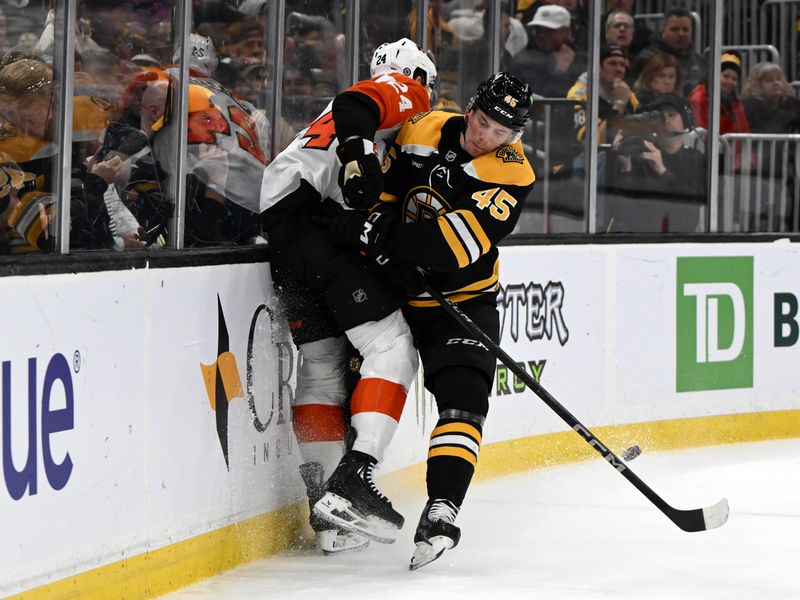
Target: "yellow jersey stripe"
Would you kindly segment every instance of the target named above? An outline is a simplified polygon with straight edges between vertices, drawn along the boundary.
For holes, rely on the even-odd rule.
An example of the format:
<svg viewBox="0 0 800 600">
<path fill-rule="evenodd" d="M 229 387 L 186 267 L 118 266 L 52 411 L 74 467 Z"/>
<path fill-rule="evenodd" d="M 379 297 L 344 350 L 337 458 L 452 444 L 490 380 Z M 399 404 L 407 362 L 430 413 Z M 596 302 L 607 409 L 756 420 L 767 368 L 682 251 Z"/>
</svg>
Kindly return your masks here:
<svg viewBox="0 0 800 600">
<path fill-rule="evenodd" d="M 453 433 L 453 432 L 466 434 L 474 438 L 480 444 L 482 437 L 478 429 L 473 426 L 466 423 L 459 422 L 455 422 L 439 426 L 434 429 L 431 434 L 431 437 L 448 433 Z"/>
<path fill-rule="evenodd" d="M 440 307 L 439 303 L 435 300 L 421 299 L 413 299 L 415 300 L 410 300 L 408 304 L 415 307 L 431 308 Z M 452 296 L 448 296 L 448 300 L 454 303 L 462 302 L 474 298 L 479 297 L 483 292 L 473 293 L 457 294 Z"/>
<path fill-rule="evenodd" d="M 469 258 L 465 248 L 453 229 L 451 224 L 446 218 L 440 217 L 437 221 L 444 237 L 455 257 L 459 268 L 462 268 L 470 264 Z"/>
<path fill-rule="evenodd" d="M 443 446 L 431 449 L 428 454 L 428 458 L 440 456 L 450 456 L 463 459 L 474 466 L 477 464 L 477 459 L 474 454 L 462 448 Z"/>
<path fill-rule="evenodd" d="M 499 282 L 498 269 L 499 261 L 496 261 L 493 275 L 489 278 L 469 285 L 450 292 L 446 292 L 445 295 L 450 301 L 456 303 L 468 300 L 489 292 L 496 292 L 499 288 Z M 419 297 L 409 301 L 410 306 L 427 308 L 432 307 L 438 307 L 439 303 L 435 300 L 423 297 Z"/>
</svg>

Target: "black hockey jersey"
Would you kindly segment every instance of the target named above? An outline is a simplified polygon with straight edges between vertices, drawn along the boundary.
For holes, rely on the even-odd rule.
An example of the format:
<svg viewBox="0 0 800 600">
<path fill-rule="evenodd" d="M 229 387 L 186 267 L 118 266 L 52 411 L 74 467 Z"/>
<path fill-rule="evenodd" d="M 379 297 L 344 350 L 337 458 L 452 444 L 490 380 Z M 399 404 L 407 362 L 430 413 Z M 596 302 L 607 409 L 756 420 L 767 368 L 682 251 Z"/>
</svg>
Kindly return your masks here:
<svg viewBox="0 0 800 600">
<path fill-rule="evenodd" d="M 496 244 L 512 231 L 518 220 L 523 204 L 535 181 L 535 175 L 519 141 L 474 158 L 460 147 L 460 137 L 465 128 L 463 116 L 441 111 L 416 114 L 403 125 L 384 163 L 386 179 L 381 201 L 396 204 L 405 225 L 389 230 L 384 248 L 386 254 L 429 270 L 431 283 L 456 303 L 489 292 L 496 293 L 499 283 L 499 264 Z M 426 294 L 410 300 L 412 306 L 439 306 Z"/>
</svg>

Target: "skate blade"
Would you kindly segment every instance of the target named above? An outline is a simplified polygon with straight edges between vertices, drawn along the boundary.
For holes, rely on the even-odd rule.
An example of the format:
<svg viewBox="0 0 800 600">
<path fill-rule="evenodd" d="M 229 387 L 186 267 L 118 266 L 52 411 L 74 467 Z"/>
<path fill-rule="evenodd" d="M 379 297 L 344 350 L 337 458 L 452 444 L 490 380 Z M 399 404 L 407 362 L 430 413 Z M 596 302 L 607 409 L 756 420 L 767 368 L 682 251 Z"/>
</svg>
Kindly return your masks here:
<svg viewBox="0 0 800 600">
<path fill-rule="evenodd" d="M 341 529 L 355 533 L 380 543 L 389 544 L 396 542 L 397 528 L 390 523 L 375 516 L 365 516 L 354 510 L 351 503 L 338 495 L 328 492 L 313 506 L 313 514 Z"/>
<path fill-rule="evenodd" d="M 415 550 L 410 562 L 409 569 L 416 570 L 432 562 L 437 559 L 443 554 L 445 550 L 451 549 L 454 545 L 453 540 L 444 536 L 434 536 L 426 542 L 417 542 Z"/>
<path fill-rule="evenodd" d="M 360 535 L 335 529 L 316 532 L 316 546 L 326 555 L 332 555 L 360 551 L 368 547 L 370 540 Z"/>
</svg>

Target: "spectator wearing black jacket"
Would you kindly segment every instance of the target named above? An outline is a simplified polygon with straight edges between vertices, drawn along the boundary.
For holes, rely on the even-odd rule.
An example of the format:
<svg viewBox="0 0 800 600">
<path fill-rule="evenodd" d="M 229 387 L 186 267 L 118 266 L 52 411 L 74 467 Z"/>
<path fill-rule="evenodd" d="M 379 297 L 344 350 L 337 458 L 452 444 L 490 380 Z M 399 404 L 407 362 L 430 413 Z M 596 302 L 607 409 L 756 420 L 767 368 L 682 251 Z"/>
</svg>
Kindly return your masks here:
<svg viewBox="0 0 800 600">
<path fill-rule="evenodd" d="M 691 107 L 685 99 L 674 94 L 663 94 L 642 110 L 645 114 L 627 118 L 614 138 L 610 155 L 607 161 L 606 191 L 627 200 L 625 214 L 617 215 L 617 229 L 625 230 L 624 222 L 650 224 L 644 229 L 653 230 L 653 220 L 642 214 L 649 207 L 658 206 L 655 224 L 662 231 L 669 231 L 669 212 L 664 208 L 672 204 L 688 206 L 695 218 L 688 227 L 685 222 L 678 229 L 694 231 L 699 222 L 699 210 L 706 197 L 706 158 L 697 149 L 684 146 L 685 136 L 694 126 Z M 662 201 L 661 204 L 647 204 L 642 201 Z M 632 226 L 629 230 L 642 230 Z M 664 224 L 664 214 L 668 220 Z"/>
</svg>

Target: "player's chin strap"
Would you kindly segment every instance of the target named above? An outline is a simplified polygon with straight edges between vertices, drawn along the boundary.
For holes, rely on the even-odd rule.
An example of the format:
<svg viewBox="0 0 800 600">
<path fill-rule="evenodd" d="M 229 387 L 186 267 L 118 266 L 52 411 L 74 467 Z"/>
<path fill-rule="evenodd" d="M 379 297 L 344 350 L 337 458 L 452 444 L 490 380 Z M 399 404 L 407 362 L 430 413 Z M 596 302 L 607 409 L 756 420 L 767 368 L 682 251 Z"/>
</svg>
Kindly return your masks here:
<svg viewBox="0 0 800 600">
<path fill-rule="evenodd" d="M 723 499 L 711 506 L 701 509 L 683 510 L 674 508 L 668 504 L 635 474 L 601 441 L 546 390 L 518 363 L 473 322 L 457 305 L 448 299 L 428 282 L 422 269 L 418 268 L 422 288 L 456 321 L 476 339 L 484 344 L 486 348 L 522 381 L 563 420 L 591 446 L 617 471 L 621 474 L 675 524 L 683 530 L 689 532 L 701 531 L 719 527 L 727 521 L 729 510 L 727 499 Z"/>
</svg>

